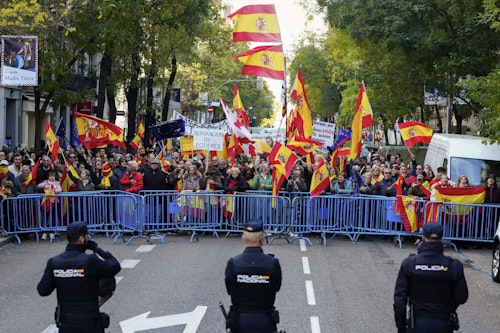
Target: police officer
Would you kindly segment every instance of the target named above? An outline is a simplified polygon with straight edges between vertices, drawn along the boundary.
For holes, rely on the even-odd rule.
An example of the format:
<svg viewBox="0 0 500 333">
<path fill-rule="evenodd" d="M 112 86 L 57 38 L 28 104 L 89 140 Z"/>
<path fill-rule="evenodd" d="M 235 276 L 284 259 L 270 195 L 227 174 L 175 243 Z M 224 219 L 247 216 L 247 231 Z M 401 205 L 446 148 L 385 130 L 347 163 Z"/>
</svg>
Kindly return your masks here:
<svg viewBox="0 0 500 333">
<path fill-rule="evenodd" d="M 458 329 L 458 319 L 455 312 L 458 306 L 465 303 L 468 298 L 468 289 L 461 262 L 448 256 L 444 256 L 442 243 L 443 229 L 439 223 L 427 223 L 423 229 L 422 242 L 418 250 L 418 254 L 406 258 L 402 263 L 397 279 L 394 294 L 394 308 L 396 325 L 399 333 L 408 332 L 421 333 L 425 332 L 440 333 L 450 333 Z M 407 321 L 407 304 L 409 304 L 409 318 Z"/>
<path fill-rule="evenodd" d="M 85 222 L 73 222 L 67 228 L 68 245 L 65 252 L 48 260 L 43 276 L 37 287 L 40 296 L 48 296 L 56 288 L 58 304 L 55 315 L 56 322 L 60 333 L 103 333 L 105 327 L 109 326 L 109 316 L 99 312 L 99 280 L 105 278 L 113 278 L 121 269 L 119 262 L 112 254 L 99 248 L 95 242 L 89 239 L 87 226 Z M 84 253 L 88 249 L 95 252 L 91 254 Z"/>
<path fill-rule="evenodd" d="M 264 254 L 262 247 L 264 241 L 263 228 L 263 222 L 258 220 L 247 221 L 242 237 L 242 240 L 246 247 L 243 253 L 228 260 L 225 272 L 225 284 L 228 293 L 231 297 L 232 305 L 229 312 L 231 333 L 273 333 L 277 331 L 276 325 L 279 321 L 279 314 L 274 307 L 276 293 L 280 290 L 282 279 L 281 267 L 278 259 L 271 255 Z"/>
</svg>

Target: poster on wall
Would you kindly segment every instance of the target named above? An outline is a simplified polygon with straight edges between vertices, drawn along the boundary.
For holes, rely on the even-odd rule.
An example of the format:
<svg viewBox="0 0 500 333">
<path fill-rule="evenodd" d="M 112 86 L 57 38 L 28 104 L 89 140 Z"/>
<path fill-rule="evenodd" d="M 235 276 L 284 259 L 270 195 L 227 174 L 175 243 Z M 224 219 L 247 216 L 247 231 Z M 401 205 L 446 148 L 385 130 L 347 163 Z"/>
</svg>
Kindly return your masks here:
<svg viewBox="0 0 500 333">
<path fill-rule="evenodd" d="M 3 35 L 1 44 L 1 69 L 0 84 L 6 86 L 38 86 L 38 36 L 23 36 Z"/>
</svg>

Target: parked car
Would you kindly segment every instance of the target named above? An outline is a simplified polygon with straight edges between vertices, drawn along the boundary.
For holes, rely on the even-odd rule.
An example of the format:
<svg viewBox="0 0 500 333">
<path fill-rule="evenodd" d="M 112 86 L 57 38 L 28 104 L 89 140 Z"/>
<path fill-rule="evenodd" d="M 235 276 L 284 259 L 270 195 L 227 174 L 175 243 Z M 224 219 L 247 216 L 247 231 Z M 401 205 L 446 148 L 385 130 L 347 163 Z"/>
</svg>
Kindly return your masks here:
<svg viewBox="0 0 500 333">
<path fill-rule="evenodd" d="M 493 281 L 500 283 L 500 220 L 498 223 L 496 232 L 493 245 L 492 267 L 492 277 Z"/>
</svg>

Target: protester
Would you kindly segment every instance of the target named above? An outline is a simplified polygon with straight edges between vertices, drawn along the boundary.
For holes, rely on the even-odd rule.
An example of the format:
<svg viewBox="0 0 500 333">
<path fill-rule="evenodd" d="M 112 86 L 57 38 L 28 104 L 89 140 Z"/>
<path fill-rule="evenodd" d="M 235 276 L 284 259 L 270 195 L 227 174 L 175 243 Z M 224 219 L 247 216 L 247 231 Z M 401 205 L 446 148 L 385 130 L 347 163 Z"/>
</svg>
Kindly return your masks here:
<svg viewBox="0 0 500 333">
<path fill-rule="evenodd" d="M 137 193 L 143 189 L 143 179 L 142 175 L 138 171 L 138 163 L 132 160 L 127 163 L 127 172 L 123 176 L 120 181 L 123 191 Z"/>
</svg>

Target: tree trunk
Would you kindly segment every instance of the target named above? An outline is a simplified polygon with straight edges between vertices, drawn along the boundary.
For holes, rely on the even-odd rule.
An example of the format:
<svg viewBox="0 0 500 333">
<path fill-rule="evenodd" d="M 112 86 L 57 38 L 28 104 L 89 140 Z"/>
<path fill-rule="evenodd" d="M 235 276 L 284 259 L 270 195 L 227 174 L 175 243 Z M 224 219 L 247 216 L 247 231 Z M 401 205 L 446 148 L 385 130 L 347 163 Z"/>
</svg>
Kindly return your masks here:
<svg viewBox="0 0 500 333">
<path fill-rule="evenodd" d="M 139 89 L 139 80 L 138 80 L 140 72 L 140 59 L 139 54 L 136 53 L 132 55 L 132 67 L 133 65 L 132 73 L 128 89 L 126 93 L 128 112 L 128 129 L 126 139 L 127 144 L 133 139 L 135 135 L 135 128 L 137 112 L 137 104 Z M 128 145 L 129 150 L 130 152 L 130 148 Z"/>
<path fill-rule="evenodd" d="M 156 70 L 156 60 L 152 60 L 147 82 L 146 110 L 145 127 L 144 142 L 144 147 L 147 148 L 150 146 L 150 126 L 155 125 L 155 117 L 153 107 L 153 91 L 154 81 Z"/>
<path fill-rule="evenodd" d="M 439 133 L 443 133 L 443 126 L 441 116 L 440 118 L 439 108 L 436 104 L 434 107 L 436 115 L 436 117 L 438 124 L 438 131 Z"/>
<path fill-rule="evenodd" d="M 176 58 L 177 57 L 173 56 L 172 61 L 172 70 L 167 84 L 166 91 L 162 104 L 162 121 L 166 121 L 168 118 L 168 111 L 171 92 L 175 78 L 177 69 L 177 65 Z"/>
<path fill-rule="evenodd" d="M 454 104 L 452 107 L 453 113 L 455 117 L 456 123 L 456 129 L 455 133 L 457 134 L 461 134 L 462 132 L 462 127 L 463 117 L 460 113 L 458 109 Z"/>
<path fill-rule="evenodd" d="M 113 123 L 115 123 L 116 122 L 117 110 L 115 99 L 115 91 L 114 87 L 109 87 L 108 85 L 107 91 L 107 95 L 109 110 L 109 121 Z"/>
<path fill-rule="evenodd" d="M 100 67 L 100 72 L 97 101 L 98 103 L 97 108 L 97 112 L 96 116 L 101 119 L 103 118 L 106 95 L 106 92 L 108 84 L 108 78 L 111 73 L 111 58 L 107 51 L 105 51 L 101 60 Z"/>
</svg>

